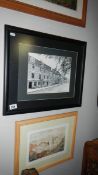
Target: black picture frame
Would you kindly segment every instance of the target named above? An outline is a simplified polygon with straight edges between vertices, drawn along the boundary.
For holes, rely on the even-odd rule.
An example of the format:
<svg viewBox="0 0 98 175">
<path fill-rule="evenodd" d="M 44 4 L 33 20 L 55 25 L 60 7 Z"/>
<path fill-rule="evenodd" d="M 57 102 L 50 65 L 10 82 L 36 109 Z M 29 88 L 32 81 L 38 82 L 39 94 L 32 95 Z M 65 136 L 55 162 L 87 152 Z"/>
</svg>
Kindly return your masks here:
<svg viewBox="0 0 98 175">
<path fill-rule="evenodd" d="M 26 113 L 45 111 L 75 107 L 81 106 L 82 102 L 82 98 L 83 82 L 85 62 L 86 52 L 86 47 L 87 43 L 85 41 L 81 41 L 67 38 L 53 35 L 30 30 L 16 27 L 14 26 L 5 25 L 5 47 L 4 54 L 5 52 L 4 75 L 4 90 L 3 111 L 3 115 L 8 115 Z"/>
</svg>

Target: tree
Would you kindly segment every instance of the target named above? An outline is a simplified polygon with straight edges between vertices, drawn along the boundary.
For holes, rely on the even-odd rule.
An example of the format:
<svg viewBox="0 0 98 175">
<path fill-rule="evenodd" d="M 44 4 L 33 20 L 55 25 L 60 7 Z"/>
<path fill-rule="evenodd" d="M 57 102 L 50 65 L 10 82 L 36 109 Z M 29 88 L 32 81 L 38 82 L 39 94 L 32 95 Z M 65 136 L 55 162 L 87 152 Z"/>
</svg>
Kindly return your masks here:
<svg viewBox="0 0 98 175">
<path fill-rule="evenodd" d="M 72 57 L 69 57 L 59 56 L 58 59 L 56 66 L 57 71 L 58 71 L 65 76 L 71 69 L 71 67 Z"/>
</svg>

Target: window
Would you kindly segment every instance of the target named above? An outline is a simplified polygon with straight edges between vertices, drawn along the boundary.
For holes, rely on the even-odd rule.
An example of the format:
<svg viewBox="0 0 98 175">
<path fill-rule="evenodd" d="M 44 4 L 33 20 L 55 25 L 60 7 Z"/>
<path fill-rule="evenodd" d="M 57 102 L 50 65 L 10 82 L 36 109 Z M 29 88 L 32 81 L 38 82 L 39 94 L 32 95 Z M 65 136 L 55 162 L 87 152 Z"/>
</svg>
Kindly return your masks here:
<svg viewBox="0 0 98 175">
<path fill-rule="evenodd" d="M 32 66 L 33 70 L 35 67 L 33 63 Z"/>
<path fill-rule="evenodd" d="M 38 85 L 40 85 L 40 82 L 38 82 Z"/>
<path fill-rule="evenodd" d="M 29 87 L 31 90 L 32 86 L 32 82 L 29 82 Z"/>
<path fill-rule="evenodd" d="M 32 78 L 34 78 L 34 73 L 32 73 Z"/>
<path fill-rule="evenodd" d="M 34 86 L 37 86 L 37 82 L 34 82 Z"/>
<path fill-rule="evenodd" d="M 41 74 L 39 74 L 39 78 L 41 81 Z"/>
</svg>

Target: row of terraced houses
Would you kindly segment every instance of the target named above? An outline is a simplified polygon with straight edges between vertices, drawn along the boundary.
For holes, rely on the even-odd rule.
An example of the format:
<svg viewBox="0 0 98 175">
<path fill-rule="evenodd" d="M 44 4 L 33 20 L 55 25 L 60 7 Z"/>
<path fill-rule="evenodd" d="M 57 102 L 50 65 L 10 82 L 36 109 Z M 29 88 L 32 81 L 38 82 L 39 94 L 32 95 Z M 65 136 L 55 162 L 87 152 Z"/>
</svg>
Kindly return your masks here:
<svg viewBox="0 0 98 175">
<path fill-rule="evenodd" d="M 45 87 L 50 86 L 57 84 L 63 83 L 61 82 L 63 81 L 62 78 L 61 74 L 55 69 L 52 69 L 52 68 L 41 61 L 40 61 L 32 56 L 29 56 L 28 67 L 28 89 L 33 89 Z"/>
</svg>

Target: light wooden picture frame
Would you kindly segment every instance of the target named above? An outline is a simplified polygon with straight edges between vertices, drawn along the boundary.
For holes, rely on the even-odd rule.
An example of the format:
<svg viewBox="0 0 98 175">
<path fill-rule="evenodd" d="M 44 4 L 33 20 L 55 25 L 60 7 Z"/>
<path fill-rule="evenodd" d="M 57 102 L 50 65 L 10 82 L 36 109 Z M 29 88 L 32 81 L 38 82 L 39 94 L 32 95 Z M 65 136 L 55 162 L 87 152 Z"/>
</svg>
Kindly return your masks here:
<svg viewBox="0 0 98 175">
<path fill-rule="evenodd" d="M 45 18 L 57 21 L 74 25 L 78 26 L 85 27 L 86 23 L 87 4 L 87 0 L 77 0 L 77 9 L 75 10 L 60 6 L 60 5 L 54 3 L 48 2 L 47 2 L 44 0 L 40 0 L 40 2 L 35 0 L 29 1 L 31 0 L 0 0 L 0 7 L 8 8 L 11 9 L 19 11 L 33 15 L 39 16 Z"/>
<path fill-rule="evenodd" d="M 68 160 L 72 159 L 74 155 L 74 147 L 75 143 L 76 129 L 77 119 L 78 113 L 76 112 L 71 112 L 67 113 L 59 114 L 56 115 L 30 119 L 16 122 L 16 126 L 15 133 L 16 133 L 15 140 L 15 158 L 14 175 L 21 175 L 21 172 L 26 169 L 36 168 L 39 172 L 44 170 L 45 169 L 53 166 Z"/>
</svg>

